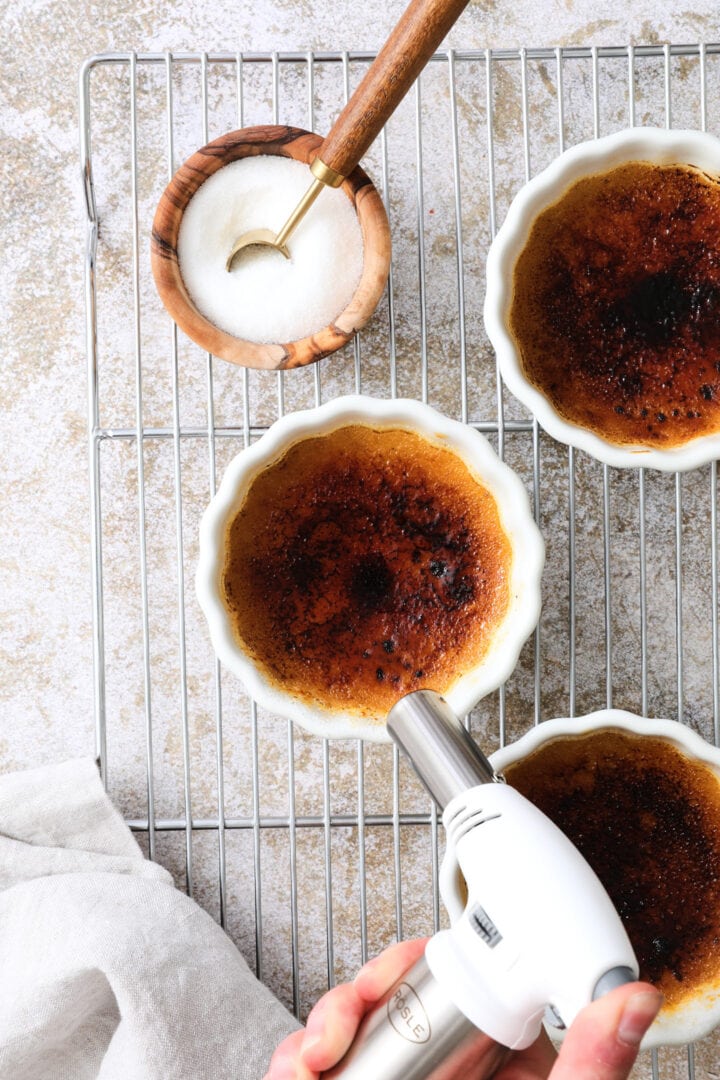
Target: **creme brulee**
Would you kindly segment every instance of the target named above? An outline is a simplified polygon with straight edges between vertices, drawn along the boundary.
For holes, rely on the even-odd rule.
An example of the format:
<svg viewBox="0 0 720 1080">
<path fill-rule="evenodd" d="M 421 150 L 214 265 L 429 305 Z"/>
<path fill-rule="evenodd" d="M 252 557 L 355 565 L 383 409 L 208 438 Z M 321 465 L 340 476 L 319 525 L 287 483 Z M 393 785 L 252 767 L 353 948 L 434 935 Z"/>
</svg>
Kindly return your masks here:
<svg viewBox="0 0 720 1080">
<path fill-rule="evenodd" d="M 654 983 L 665 996 L 664 1012 L 672 1011 L 702 990 L 703 986 L 716 983 L 720 969 L 720 779 L 706 763 L 688 758 L 666 739 L 603 729 L 585 735 L 555 737 L 503 771 L 508 781 L 547 814 L 577 846 L 601 880 L 622 919 L 639 962 L 640 977 Z"/>
<path fill-rule="evenodd" d="M 662 166 L 638 160 L 577 181 L 553 204 L 539 214 L 515 266 L 509 328 L 520 352 L 525 376 L 551 403 L 565 420 L 591 430 L 613 444 L 670 448 L 720 430 L 720 181 L 687 165 Z"/>
<path fill-rule="evenodd" d="M 328 709 L 348 706 L 383 715 L 402 694 L 427 686 L 443 693 L 459 676 L 482 660 L 508 608 L 511 547 L 500 520 L 495 500 L 457 454 L 410 431 L 350 424 L 329 433 L 301 439 L 255 477 L 242 504 L 227 528 L 222 587 L 234 634 L 271 683 L 313 705 Z"/>
</svg>

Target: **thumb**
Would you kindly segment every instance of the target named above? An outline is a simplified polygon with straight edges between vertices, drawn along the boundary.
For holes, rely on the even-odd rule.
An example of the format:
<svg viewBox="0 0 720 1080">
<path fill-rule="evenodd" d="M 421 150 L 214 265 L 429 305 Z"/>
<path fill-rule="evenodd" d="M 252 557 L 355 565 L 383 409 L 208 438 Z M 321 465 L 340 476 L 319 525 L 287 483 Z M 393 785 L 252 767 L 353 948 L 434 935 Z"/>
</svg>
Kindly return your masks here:
<svg viewBox="0 0 720 1080">
<path fill-rule="evenodd" d="M 617 988 L 584 1009 L 569 1029 L 557 1060 L 548 1080 L 627 1080 L 638 1053 L 641 1040 L 662 1006 L 662 995 L 647 983 L 632 983 Z"/>
</svg>

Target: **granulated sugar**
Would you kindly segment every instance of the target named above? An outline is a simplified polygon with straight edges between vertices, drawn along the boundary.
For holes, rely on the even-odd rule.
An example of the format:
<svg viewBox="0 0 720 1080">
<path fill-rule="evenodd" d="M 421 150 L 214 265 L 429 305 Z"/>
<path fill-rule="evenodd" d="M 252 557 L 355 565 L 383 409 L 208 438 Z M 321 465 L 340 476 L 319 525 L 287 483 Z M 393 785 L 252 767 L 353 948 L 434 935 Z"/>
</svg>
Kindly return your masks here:
<svg viewBox="0 0 720 1080">
<path fill-rule="evenodd" d="M 239 338 L 258 343 L 291 342 L 312 334 L 332 323 L 350 302 L 361 276 L 363 260 L 362 234 L 353 206 L 341 189 L 324 189 L 288 241 L 291 258 L 287 260 L 279 251 L 258 247 L 249 248 L 239 259 L 231 272 L 226 271 L 226 261 L 235 241 L 247 231 L 264 228 L 278 232 L 314 179 L 307 165 L 292 159 L 268 155 L 242 159 L 224 166 L 204 182 L 189 202 L 182 218 L 178 241 L 179 268 L 188 291 L 198 310 L 219 328 Z"/>
</svg>

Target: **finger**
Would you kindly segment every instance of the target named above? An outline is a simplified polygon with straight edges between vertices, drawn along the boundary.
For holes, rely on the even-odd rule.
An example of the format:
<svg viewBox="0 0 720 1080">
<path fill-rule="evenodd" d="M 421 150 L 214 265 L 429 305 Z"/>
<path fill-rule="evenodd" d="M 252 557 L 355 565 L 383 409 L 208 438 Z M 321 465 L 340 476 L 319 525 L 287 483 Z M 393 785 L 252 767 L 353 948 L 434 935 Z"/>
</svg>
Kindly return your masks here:
<svg viewBox="0 0 720 1080">
<path fill-rule="evenodd" d="M 342 1058 L 351 1044 L 361 1020 L 369 1005 L 379 999 L 418 958 L 424 950 L 427 939 L 401 942 L 390 947 L 363 966 L 353 983 L 336 987 L 322 998 L 309 1015 L 301 1053 L 302 1061 L 310 1068 L 316 1071 L 328 1069 Z"/>
<path fill-rule="evenodd" d="M 300 1057 L 305 1066 L 317 1073 L 329 1068 L 342 1058 L 351 1044 L 360 1022 L 366 1010 L 366 1003 L 357 992 L 353 984 L 343 984 L 332 989 L 320 999 L 309 1015 L 300 1053 Z"/>
<path fill-rule="evenodd" d="M 550 1075 L 550 1080 L 627 1080 L 638 1052 L 642 1038 L 657 1014 L 662 1003 L 662 995 L 649 984 L 635 983 L 617 988 L 583 1010 L 567 1033 L 556 1064 Z"/>
<path fill-rule="evenodd" d="M 515 1053 L 506 1064 L 501 1074 L 503 1080 L 547 1080 L 557 1057 L 557 1053 L 551 1041 L 543 1029 L 537 1040 L 528 1049 Z"/>
<path fill-rule="evenodd" d="M 300 1060 L 300 1052 L 305 1032 L 301 1029 L 288 1036 L 277 1048 L 273 1054 L 264 1080 L 315 1080 L 316 1074 L 312 1073 Z"/>
<path fill-rule="evenodd" d="M 367 1003 L 375 1002 L 381 998 L 405 972 L 409 970 L 424 952 L 428 938 L 403 941 L 391 946 L 363 966 L 358 973 L 353 984 L 359 996 Z"/>
</svg>

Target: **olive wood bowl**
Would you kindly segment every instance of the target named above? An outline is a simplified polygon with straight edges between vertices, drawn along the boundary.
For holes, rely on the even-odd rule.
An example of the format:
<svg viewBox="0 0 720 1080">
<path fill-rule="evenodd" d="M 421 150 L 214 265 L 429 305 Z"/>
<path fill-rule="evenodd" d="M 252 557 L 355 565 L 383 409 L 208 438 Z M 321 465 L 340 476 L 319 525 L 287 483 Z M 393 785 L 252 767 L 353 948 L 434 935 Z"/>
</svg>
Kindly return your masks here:
<svg viewBox="0 0 720 1080">
<path fill-rule="evenodd" d="M 196 343 L 215 356 L 242 366 L 263 369 L 283 369 L 303 366 L 316 361 L 344 346 L 371 317 L 383 293 L 390 268 L 391 245 L 389 224 L 383 203 L 376 189 L 364 171 L 357 166 L 342 184 L 342 189 L 355 207 L 363 239 L 363 268 L 359 284 L 349 304 L 330 325 L 310 336 L 288 343 L 259 344 L 240 339 L 218 328 L 198 311 L 187 291 L 179 267 L 177 241 L 183 213 L 191 198 L 205 180 L 225 165 L 244 157 L 270 155 L 289 157 L 310 165 L 323 141 L 317 134 L 286 126 L 257 126 L 231 132 L 211 142 L 194 153 L 176 172 L 159 201 L 152 228 L 151 267 L 160 298 L 177 325 Z M 308 187 L 314 178 L 308 169 Z"/>
</svg>

